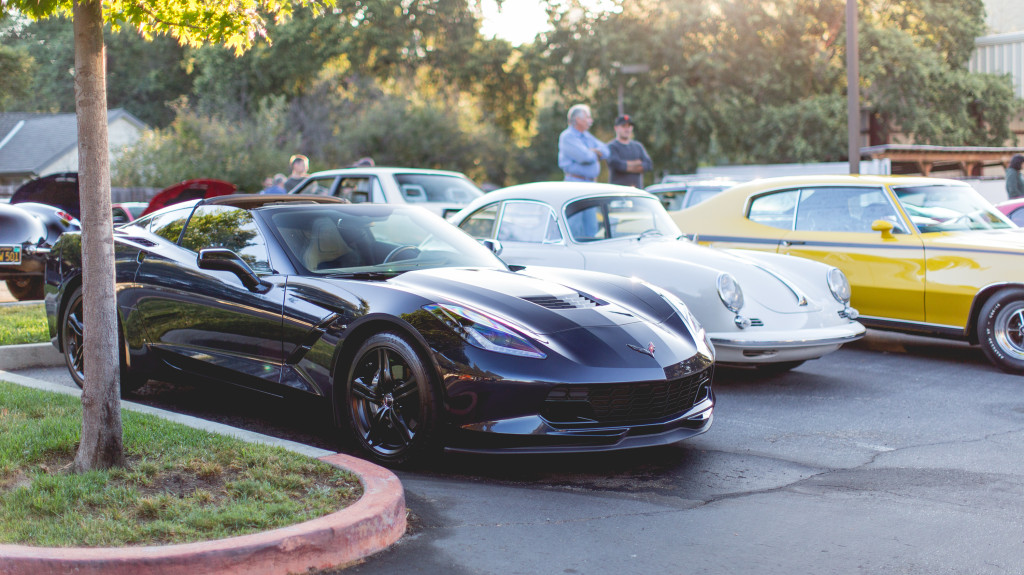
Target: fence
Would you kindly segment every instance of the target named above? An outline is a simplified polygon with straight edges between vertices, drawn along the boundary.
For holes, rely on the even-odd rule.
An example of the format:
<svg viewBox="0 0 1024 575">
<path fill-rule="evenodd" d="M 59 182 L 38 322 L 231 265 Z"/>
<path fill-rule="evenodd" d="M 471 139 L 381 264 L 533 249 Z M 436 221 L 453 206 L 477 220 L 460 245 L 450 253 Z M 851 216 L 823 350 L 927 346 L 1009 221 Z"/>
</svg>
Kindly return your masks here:
<svg viewBox="0 0 1024 575">
<path fill-rule="evenodd" d="M 159 188 L 141 187 L 113 187 L 111 190 L 111 203 L 138 202 L 147 202 L 161 190 Z M 11 185 L 0 185 L 0 203 L 7 202 L 19 186 Z"/>
</svg>

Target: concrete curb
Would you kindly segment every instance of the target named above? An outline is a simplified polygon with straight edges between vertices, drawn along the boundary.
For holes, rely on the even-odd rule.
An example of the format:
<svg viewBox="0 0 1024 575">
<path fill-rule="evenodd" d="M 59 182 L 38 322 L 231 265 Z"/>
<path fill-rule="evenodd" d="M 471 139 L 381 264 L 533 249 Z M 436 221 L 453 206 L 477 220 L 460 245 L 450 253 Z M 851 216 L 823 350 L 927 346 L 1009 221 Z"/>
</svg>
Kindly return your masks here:
<svg viewBox="0 0 1024 575">
<path fill-rule="evenodd" d="M 209 574 L 280 575 L 347 565 L 386 548 L 402 536 L 407 525 L 404 493 L 399 479 L 387 469 L 344 454 L 332 454 L 319 457 L 325 462 L 350 471 L 360 477 L 364 492 L 360 500 L 345 509 L 311 521 L 265 532 L 218 540 L 178 545 L 119 548 L 46 548 L 17 545 L 0 545 L 0 573 L 7 575 L 32 575 L 41 573 L 112 574 L 196 575 Z M 76 390 L 0 371 L 0 379 L 42 389 L 59 387 L 73 394 Z M 231 435 L 266 437 L 249 432 Z M 161 411 L 146 407 L 145 411 L 156 412 Z M 269 436 L 266 443 L 276 443 Z"/>
<path fill-rule="evenodd" d="M 37 367 L 56 367 L 64 364 L 64 358 L 54 345 L 48 342 L 43 343 L 12 345 L 0 346 L 0 370 L 13 370 Z"/>
</svg>

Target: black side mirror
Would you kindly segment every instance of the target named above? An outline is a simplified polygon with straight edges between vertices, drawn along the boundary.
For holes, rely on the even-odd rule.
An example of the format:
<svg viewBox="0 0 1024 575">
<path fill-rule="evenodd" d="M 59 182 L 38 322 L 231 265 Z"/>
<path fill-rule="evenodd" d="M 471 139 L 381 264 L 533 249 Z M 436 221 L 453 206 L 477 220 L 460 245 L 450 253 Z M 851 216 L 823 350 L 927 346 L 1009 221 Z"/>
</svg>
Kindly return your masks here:
<svg viewBox="0 0 1024 575">
<path fill-rule="evenodd" d="M 200 269 L 209 270 L 227 271 L 236 275 L 247 289 L 258 292 L 263 291 L 265 284 L 251 268 L 233 251 L 222 248 L 208 248 L 200 251 L 197 257 L 197 265 Z"/>
</svg>

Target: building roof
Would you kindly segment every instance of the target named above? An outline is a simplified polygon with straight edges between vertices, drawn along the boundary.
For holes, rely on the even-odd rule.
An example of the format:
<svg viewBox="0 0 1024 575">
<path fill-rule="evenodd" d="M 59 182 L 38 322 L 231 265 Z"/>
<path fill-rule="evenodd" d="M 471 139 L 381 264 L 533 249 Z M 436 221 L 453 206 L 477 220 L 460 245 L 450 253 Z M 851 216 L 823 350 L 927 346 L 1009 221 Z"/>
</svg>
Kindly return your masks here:
<svg viewBox="0 0 1024 575">
<path fill-rule="evenodd" d="M 75 114 L 0 113 L 0 175 L 38 175 L 39 171 L 77 146 L 77 122 Z M 122 118 L 142 129 L 146 129 L 146 124 L 121 108 L 108 111 L 108 125 Z"/>
<path fill-rule="evenodd" d="M 891 163 L 891 174 L 921 174 L 928 176 L 937 171 L 958 171 L 964 176 L 981 175 L 981 170 L 987 166 L 996 166 L 1007 167 L 1012 157 L 1017 154 L 1024 154 L 1024 148 L 1020 147 L 941 146 L 908 144 L 887 144 L 860 148 L 861 156 L 873 159 L 888 159 Z"/>
</svg>

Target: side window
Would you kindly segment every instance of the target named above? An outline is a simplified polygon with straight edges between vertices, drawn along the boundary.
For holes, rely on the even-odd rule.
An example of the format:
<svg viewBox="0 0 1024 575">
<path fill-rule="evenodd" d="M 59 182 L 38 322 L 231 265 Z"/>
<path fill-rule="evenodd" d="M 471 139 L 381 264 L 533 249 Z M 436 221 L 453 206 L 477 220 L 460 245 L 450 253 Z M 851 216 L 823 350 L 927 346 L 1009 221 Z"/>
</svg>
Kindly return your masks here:
<svg viewBox="0 0 1024 575">
<path fill-rule="evenodd" d="M 567 206 L 565 210 L 567 227 L 574 240 L 578 242 L 585 242 L 605 239 L 608 237 L 606 215 L 603 206 L 604 201 L 600 198 L 579 200 Z"/>
<path fill-rule="evenodd" d="M 308 180 L 305 185 L 289 193 L 294 193 L 308 195 L 322 195 L 320 196 L 330 195 L 335 179 L 334 177 L 324 177 Z"/>
<path fill-rule="evenodd" d="M 460 228 L 475 238 L 493 239 L 496 226 L 498 208 L 499 204 L 495 203 L 480 209 L 473 213 L 460 224 Z"/>
<path fill-rule="evenodd" d="M 251 213 L 244 209 L 228 206 L 207 205 L 198 207 L 189 222 L 181 241 L 181 246 L 194 252 L 209 248 L 225 248 L 234 251 L 257 273 L 266 273 L 271 271 L 266 244 Z"/>
<path fill-rule="evenodd" d="M 340 180 L 335 195 L 348 200 L 352 203 L 371 203 L 371 178 L 367 177 L 345 177 Z"/>
<path fill-rule="evenodd" d="M 880 219 L 889 221 L 899 227 L 895 212 L 886 199 L 881 189 L 860 187 L 830 187 L 814 189 L 804 189 L 801 193 L 795 229 L 805 231 L 856 232 L 871 232 L 872 222 Z"/>
<path fill-rule="evenodd" d="M 193 206 L 187 207 L 167 212 L 153 216 L 149 221 L 149 231 L 172 242 L 177 243 L 179 239 L 190 214 L 191 214 Z"/>
<path fill-rule="evenodd" d="M 378 178 L 372 178 L 371 203 L 387 203 L 385 196 Z"/>
<path fill-rule="evenodd" d="M 792 230 L 799 192 L 795 189 L 771 194 L 763 195 L 752 200 L 747 218 L 754 222 L 785 230 Z"/>
<path fill-rule="evenodd" d="M 540 243 L 559 241 L 561 237 L 552 211 L 547 205 L 531 202 L 507 202 L 502 213 L 500 224 L 498 228 L 498 240 L 505 241 Z M 552 240 L 552 233 L 557 234 Z"/>
</svg>

